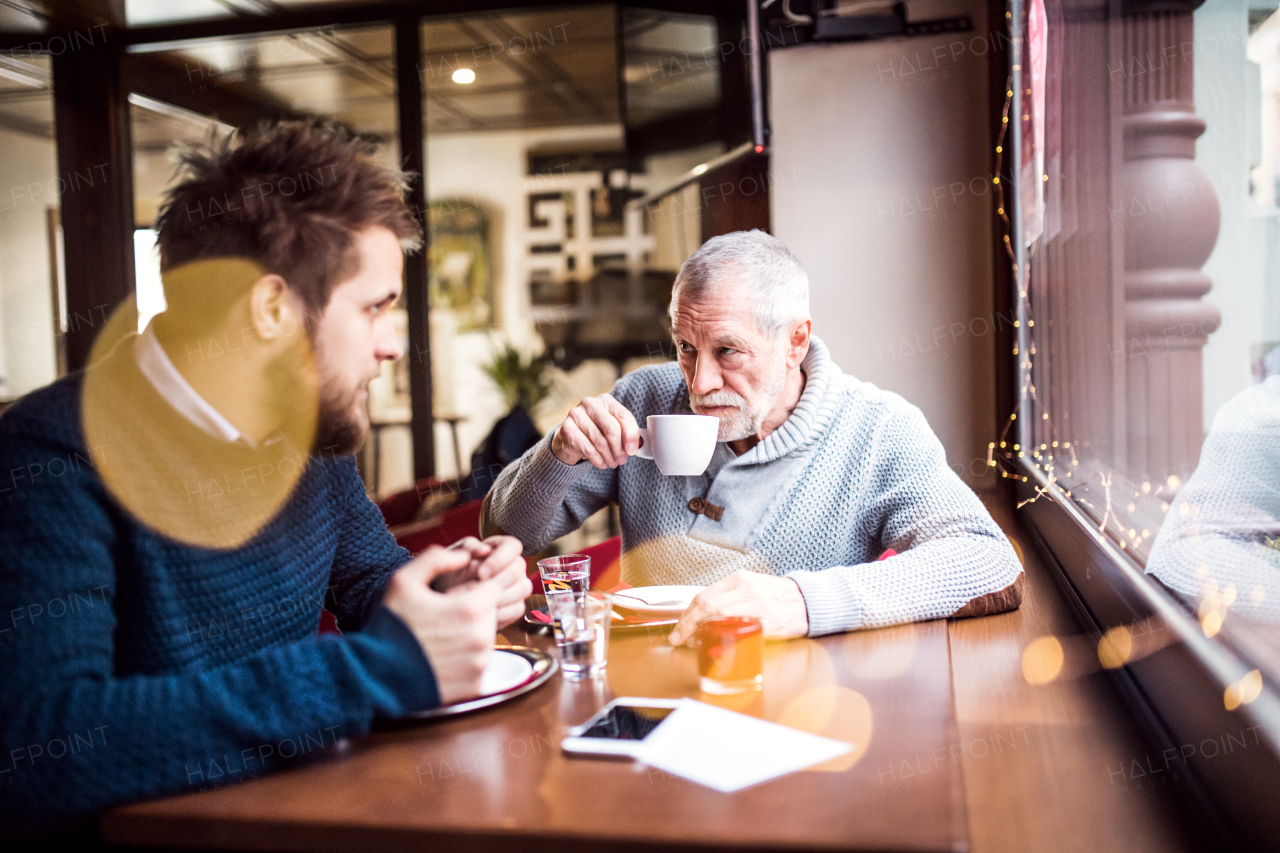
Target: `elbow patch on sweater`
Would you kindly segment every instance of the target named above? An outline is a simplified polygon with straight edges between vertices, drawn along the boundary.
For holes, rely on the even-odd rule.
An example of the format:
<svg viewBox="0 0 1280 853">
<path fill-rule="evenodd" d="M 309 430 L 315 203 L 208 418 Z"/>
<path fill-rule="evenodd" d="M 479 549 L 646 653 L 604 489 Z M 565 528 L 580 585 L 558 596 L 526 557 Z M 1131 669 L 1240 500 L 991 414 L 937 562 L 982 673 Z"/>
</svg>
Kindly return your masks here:
<svg viewBox="0 0 1280 853">
<path fill-rule="evenodd" d="M 1012 583 L 1000 590 L 984 594 L 973 599 L 947 618 L 963 618 L 998 614 L 1018 609 L 1022 603 L 1025 583 L 1025 572 L 1020 571 Z"/>
</svg>

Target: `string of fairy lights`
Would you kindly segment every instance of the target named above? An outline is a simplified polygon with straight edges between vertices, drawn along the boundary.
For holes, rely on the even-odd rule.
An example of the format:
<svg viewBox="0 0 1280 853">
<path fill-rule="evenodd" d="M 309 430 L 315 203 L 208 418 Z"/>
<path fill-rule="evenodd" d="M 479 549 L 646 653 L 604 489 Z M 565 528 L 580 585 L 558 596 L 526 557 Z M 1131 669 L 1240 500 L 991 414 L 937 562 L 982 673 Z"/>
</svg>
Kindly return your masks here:
<svg viewBox="0 0 1280 853">
<path fill-rule="evenodd" d="M 1001 123 L 996 142 L 993 183 L 997 204 L 997 213 L 1004 225 L 1002 239 L 1017 284 L 1018 316 L 1030 315 L 1030 304 L 1024 270 L 1020 266 L 1012 241 L 1013 225 L 1007 209 L 1004 187 L 1000 177 L 1004 160 L 1004 147 L 1010 128 L 1010 114 L 1014 100 L 1013 77 L 1011 72 L 1006 83 L 1006 95 L 1002 110 Z M 1018 459 L 1026 455 L 1019 442 L 1010 442 L 1009 432 L 1015 426 L 1019 412 L 1028 398 L 1038 403 L 1034 388 L 1031 357 L 1035 355 L 1035 343 L 1030 343 L 1027 354 L 1020 353 L 1019 344 L 1015 339 L 1012 354 L 1025 360 L 1021 366 L 1026 368 L 1025 380 L 1019 389 L 1017 401 L 999 436 L 998 443 L 994 441 L 989 443 L 986 465 L 997 470 L 1002 477 L 1028 482 L 1029 477 L 1018 472 Z M 1019 503 L 1018 508 L 1048 493 L 1041 487 L 1037 486 L 1035 496 Z M 1051 481 L 1056 481 L 1051 459 L 1045 469 Z M 1048 448 L 1048 444 L 1033 449 L 1033 459 L 1040 460 L 1040 450 Z M 1020 51 L 1021 39 L 1011 40 L 1011 46 Z M 1062 447 L 1070 450 L 1075 464 L 1074 450 L 1068 441 Z M 1005 12 L 1006 21 L 1013 21 L 1011 8 Z M 1048 423 L 1050 415 L 1045 411 L 1041 417 Z M 1020 320 L 1014 320 L 1014 328 L 1020 327 Z M 1034 320 L 1028 320 L 1028 327 L 1034 326 Z M 1056 448 L 1060 444 L 1055 440 L 1051 444 Z"/>
<path fill-rule="evenodd" d="M 1051 483 L 1063 489 L 1064 494 L 1082 503 L 1100 516 L 1099 531 L 1114 533 L 1121 549 L 1139 544 L 1151 536 L 1150 529 L 1126 528 L 1113 507 L 1113 474 L 1101 474 L 1099 482 L 1104 492 L 1103 507 L 1096 506 L 1082 495 L 1073 495 L 1073 489 L 1083 487 L 1087 492 L 1088 484 L 1064 488 L 1057 473 L 1055 459 L 1061 452 L 1069 455 L 1070 461 L 1065 477 L 1071 479 L 1081 466 L 1074 442 L 1054 439 L 1025 448 L 1010 436 L 1020 414 L 1032 418 L 1037 412 L 1049 437 L 1054 433 L 1053 421 L 1047 406 L 1041 412 L 1034 379 L 1033 360 L 1036 355 L 1035 341 L 1028 335 L 1026 352 L 1021 352 L 1018 340 L 1013 341 L 1012 355 L 1022 360 L 1018 367 L 1025 369 L 1015 404 L 996 441 L 988 442 L 987 466 L 1000 472 L 1000 477 L 1026 483 L 1030 478 L 1019 470 L 1019 462 L 1030 450 L 1031 464 L 1039 468 Z M 996 144 L 993 183 L 998 215 L 1003 225 L 1002 240 L 1017 287 L 1016 308 L 1017 317 L 1026 317 L 1028 330 L 1035 327 L 1029 291 L 1030 260 L 1041 241 L 1031 243 L 1028 256 L 1020 266 L 1014 243 L 1014 226 L 1005 197 L 1005 184 L 1001 177 L 1014 100 L 1014 76 L 1011 72 L 1006 81 L 1006 92 Z M 1181 484 L 1178 477 L 1170 476 L 1167 483 L 1154 484 L 1154 495 L 1162 499 L 1168 489 L 1168 500 L 1161 505 L 1165 512 Z M 1033 495 L 1017 503 L 1018 508 L 1049 494 L 1049 490 L 1037 484 Z M 1145 482 L 1133 494 L 1137 497 L 1153 493 L 1152 484 Z M 1012 38 L 1011 50 L 1022 51 L 1022 38 Z M 1011 2 L 1004 13 L 1012 31 L 1012 6 Z M 1032 89 L 1023 88 L 1024 96 L 1031 97 Z M 1021 328 L 1021 319 L 1014 319 L 1014 328 Z M 1048 173 L 1041 175 L 1041 180 L 1048 183 Z M 1116 529 L 1109 530 L 1108 522 L 1114 522 Z M 1021 63 L 1022 56 L 1016 56 L 1015 63 Z M 1028 121 L 1030 116 L 1022 115 L 1021 121 Z"/>
</svg>

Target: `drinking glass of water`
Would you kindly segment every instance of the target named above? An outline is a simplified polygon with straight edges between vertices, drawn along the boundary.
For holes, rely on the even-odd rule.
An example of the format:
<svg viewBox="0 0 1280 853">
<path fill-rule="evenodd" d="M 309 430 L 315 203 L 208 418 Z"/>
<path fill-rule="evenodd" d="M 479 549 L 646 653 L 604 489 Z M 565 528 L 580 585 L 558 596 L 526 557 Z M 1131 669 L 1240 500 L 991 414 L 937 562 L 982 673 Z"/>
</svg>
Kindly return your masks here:
<svg viewBox="0 0 1280 853">
<path fill-rule="evenodd" d="M 574 554 L 549 558 L 539 561 L 538 565 L 563 671 L 566 678 L 577 680 L 596 676 L 604 669 L 611 604 L 605 599 L 603 622 L 600 616 L 602 600 L 588 596 L 590 584 L 590 556 Z"/>
<path fill-rule="evenodd" d="M 566 646 L 562 651 L 562 662 L 566 669 L 566 676 L 573 680 L 598 677 L 603 674 L 607 664 L 608 641 L 612 618 L 612 596 L 602 592 L 590 592 L 585 601 L 584 619 L 579 628 L 578 641 L 574 647 Z M 570 653 L 576 658 L 570 661 Z"/>
</svg>

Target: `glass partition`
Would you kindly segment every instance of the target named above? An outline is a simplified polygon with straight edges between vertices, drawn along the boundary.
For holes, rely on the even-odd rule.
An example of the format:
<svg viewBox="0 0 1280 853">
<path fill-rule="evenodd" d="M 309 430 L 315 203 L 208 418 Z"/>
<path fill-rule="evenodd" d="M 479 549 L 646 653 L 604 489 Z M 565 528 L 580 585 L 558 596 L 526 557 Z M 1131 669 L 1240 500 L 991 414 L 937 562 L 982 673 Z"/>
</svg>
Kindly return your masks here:
<svg viewBox="0 0 1280 853">
<path fill-rule="evenodd" d="M 509 452 L 526 447 L 558 423 L 582 397 L 606 392 L 623 372 L 671 355 L 666 310 L 676 271 L 703 240 L 701 197 L 695 187 L 672 202 L 666 189 L 725 152 L 718 25 L 714 17 L 602 4 L 550 10 L 517 9 L 429 19 L 423 23 L 421 75 L 425 97 L 431 327 L 437 479 L 459 478 L 463 501 L 483 496 L 497 469 L 511 459 L 489 453 L 507 435 Z M 617 528 L 605 511 L 553 548 L 573 551 L 609 535 Z"/>
<path fill-rule="evenodd" d="M 481 498 L 507 458 L 486 452 L 500 433 L 510 454 L 526 448 L 557 422 L 580 397 L 609 389 L 617 370 L 602 352 L 569 355 L 555 344 L 583 340 L 576 332 L 564 333 L 582 290 L 596 285 L 603 268 L 640 262 L 646 247 L 638 219 L 627 220 L 622 212 L 638 178 L 628 170 L 619 101 L 616 8 L 602 5 L 550 10 L 523 9 L 429 19 L 423 23 L 421 72 L 425 96 L 430 302 L 437 478 L 445 482 L 457 478 L 462 500 Z M 563 546 L 570 550 L 608 535 L 607 513 Z"/>
<path fill-rule="evenodd" d="M 328 27 L 299 31 L 204 39 L 132 47 L 130 61 L 134 81 L 145 77 L 145 90 L 130 95 L 134 164 L 136 278 L 140 328 L 165 306 L 151 227 L 165 191 L 174 179 L 174 146 L 213 139 L 262 120 L 315 116 L 337 121 L 378 142 L 380 159 L 387 165 L 399 165 L 393 35 L 391 26 Z M 359 463 L 371 494 L 384 494 L 414 485 L 407 363 L 403 358 L 393 364 L 384 362 L 382 375 L 370 385 L 369 405 L 373 434 L 362 450 Z M 400 327 L 408 333 L 403 311 L 399 310 Z"/>
<path fill-rule="evenodd" d="M 67 321 L 62 274 L 61 232 L 58 214 L 61 195 L 106 179 L 101 173 L 59 175 L 55 145 L 51 64 L 48 57 L 25 55 L 0 57 L 0 171 L 0 408 L 28 392 L 53 381 L 65 371 L 62 344 Z"/>
</svg>

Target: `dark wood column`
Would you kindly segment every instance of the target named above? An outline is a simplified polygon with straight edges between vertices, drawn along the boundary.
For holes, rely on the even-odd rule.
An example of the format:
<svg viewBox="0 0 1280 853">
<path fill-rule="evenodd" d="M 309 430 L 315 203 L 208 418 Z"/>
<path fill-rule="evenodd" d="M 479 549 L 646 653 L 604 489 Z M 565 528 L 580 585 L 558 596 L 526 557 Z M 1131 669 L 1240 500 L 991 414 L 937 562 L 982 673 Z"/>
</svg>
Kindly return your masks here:
<svg viewBox="0 0 1280 853">
<path fill-rule="evenodd" d="M 120 47 L 100 39 L 97 43 L 52 56 L 58 171 L 69 190 L 62 193 L 60 216 L 64 235 L 68 328 L 66 338 L 67 368 L 72 371 L 85 367 L 95 338 L 112 309 L 134 293 L 132 157 L 127 95 L 120 72 Z"/>
<path fill-rule="evenodd" d="M 736 231 L 758 229 L 771 232 L 769 201 L 769 155 L 752 153 L 702 175 L 699 181 L 701 212 L 701 237 L 704 242 L 713 237 Z"/>
<path fill-rule="evenodd" d="M 420 71 L 422 49 L 420 23 L 417 17 L 402 17 L 395 21 L 395 37 L 399 135 L 401 167 L 412 175 L 408 193 L 409 203 L 415 210 L 423 230 L 423 244 L 420 251 L 405 258 L 405 304 L 408 316 L 408 351 L 412 416 L 411 425 L 415 480 L 434 475 L 434 433 L 432 364 L 429 322 L 427 246 L 428 242 L 425 170 L 423 89 Z"/>
<path fill-rule="evenodd" d="M 1213 283 L 1201 270 L 1217 241 L 1220 208 L 1212 183 L 1195 164 L 1195 140 L 1205 131 L 1205 122 L 1194 114 L 1194 27 L 1192 13 L 1200 2 L 1126 2 L 1121 23 L 1123 66 L 1120 75 L 1123 91 L 1124 164 L 1120 171 L 1125 231 L 1124 301 L 1128 469 L 1131 476 L 1163 480 L 1170 474 L 1185 475 L 1197 462 L 1203 438 L 1203 404 L 1202 349 L 1221 319 L 1217 308 L 1201 300 Z"/>
</svg>

